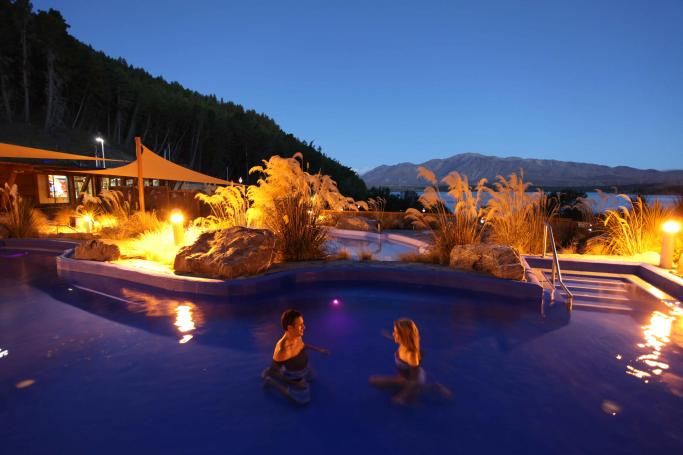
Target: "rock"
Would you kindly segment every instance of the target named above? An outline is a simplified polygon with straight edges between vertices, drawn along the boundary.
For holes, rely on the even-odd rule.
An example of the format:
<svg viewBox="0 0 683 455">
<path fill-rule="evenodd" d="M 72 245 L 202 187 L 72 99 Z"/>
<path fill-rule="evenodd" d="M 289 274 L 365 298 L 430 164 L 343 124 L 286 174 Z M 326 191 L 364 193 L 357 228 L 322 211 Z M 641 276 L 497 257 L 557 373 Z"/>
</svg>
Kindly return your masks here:
<svg viewBox="0 0 683 455">
<path fill-rule="evenodd" d="M 372 231 L 376 230 L 376 228 L 372 221 L 362 217 L 341 217 L 337 223 L 335 227 L 339 229 L 343 229 L 361 231 Z"/>
<path fill-rule="evenodd" d="M 524 276 L 524 267 L 522 264 L 520 256 L 514 248 L 505 245 L 485 244 L 479 244 L 473 245 L 466 245 L 456 246 L 451 250 L 450 257 L 450 267 L 461 269 L 470 270 L 489 274 L 499 278 L 518 280 L 523 280 Z"/>
<path fill-rule="evenodd" d="M 107 244 L 99 240 L 90 240 L 80 244 L 75 248 L 74 255 L 75 260 L 76 259 L 98 261 L 111 261 L 119 259 L 120 255 L 120 251 L 118 245 Z"/>
<path fill-rule="evenodd" d="M 177 254 L 174 263 L 175 272 L 197 273 L 226 278 L 232 278 L 262 273 L 270 267 L 275 256 L 275 238 L 273 233 L 268 230 L 239 227 L 230 228 L 201 234 L 194 244 L 181 248 Z"/>
<path fill-rule="evenodd" d="M 5 225 L 1 224 L 0 225 L 0 239 L 10 238 L 10 232 L 8 228 Z"/>
</svg>

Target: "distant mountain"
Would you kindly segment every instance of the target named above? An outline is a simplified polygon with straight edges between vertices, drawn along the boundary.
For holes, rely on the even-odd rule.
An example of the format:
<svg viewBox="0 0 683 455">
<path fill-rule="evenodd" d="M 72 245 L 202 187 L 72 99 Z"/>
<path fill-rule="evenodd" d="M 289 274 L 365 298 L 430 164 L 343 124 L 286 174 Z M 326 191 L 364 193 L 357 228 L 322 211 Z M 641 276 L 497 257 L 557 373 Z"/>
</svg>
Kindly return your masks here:
<svg viewBox="0 0 683 455">
<path fill-rule="evenodd" d="M 424 166 L 435 172 L 439 180 L 454 170 L 467 176 L 472 184 L 483 178 L 493 181 L 499 174 L 506 177 L 523 169 L 525 180 L 538 186 L 558 188 L 567 187 L 578 187 L 593 188 L 617 186 L 653 186 L 668 187 L 683 186 L 683 170 L 661 171 L 650 169 L 645 170 L 622 166 L 613 167 L 584 163 L 539 159 L 525 159 L 517 157 L 508 157 L 504 158 L 473 153 L 465 153 L 442 159 L 433 159 L 420 164 L 406 163 L 379 166 L 365 173 L 361 177 L 368 187 L 421 187 L 425 185 L 425 181 L 417 178 L 417 166 Z"/>
</svg>

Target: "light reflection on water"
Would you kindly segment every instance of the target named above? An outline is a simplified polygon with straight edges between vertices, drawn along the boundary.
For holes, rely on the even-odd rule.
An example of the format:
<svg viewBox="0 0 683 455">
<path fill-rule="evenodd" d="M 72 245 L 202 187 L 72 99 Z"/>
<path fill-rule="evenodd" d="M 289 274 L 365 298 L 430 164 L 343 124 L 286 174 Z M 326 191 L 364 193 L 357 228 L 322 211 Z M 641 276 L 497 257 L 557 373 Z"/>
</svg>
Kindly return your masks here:
<svg viewBox="0 0 683 455">
<path fill-rule="evenodd" d="M 647 324 L 642 327 L 643 341 L 636 346 L 646 352 L 638 356 L 626 365 L 626 374 L 642 379 L 645 384 L 651 380 L 658 379 L 665 383 L 671 392 L 678 396 L 683 396 L 683 378 L 675 373 L 669 372 L 670 366 L 666 358 L 666 351 L 672 340 L 683 337 L 683 312 L 677 303 L 664 302 L 668 308 L 667 312 L 655 311 L 651 314 Z M 618 354 L 617 359 L 622 358 Z M 675 345 L 680 344 L 676 341 Z"/>
<path fill-rule="evenodd" d="M 148 293 L 133 290 L 123 287 L 122 292 L 125 297 L 132 302 L 128 309 L 135 312 L 144 312 L 145 315 L 151 317 L 168 317 L 172 319 L 173 323 L 180 335 L 179 344 L 185 344 L 193 338 L 193 332 L 204 323 L 204 316 L 200 309 L 193 303 L 187 300 L 167 298 L 160 298 Z"/>
</svg>

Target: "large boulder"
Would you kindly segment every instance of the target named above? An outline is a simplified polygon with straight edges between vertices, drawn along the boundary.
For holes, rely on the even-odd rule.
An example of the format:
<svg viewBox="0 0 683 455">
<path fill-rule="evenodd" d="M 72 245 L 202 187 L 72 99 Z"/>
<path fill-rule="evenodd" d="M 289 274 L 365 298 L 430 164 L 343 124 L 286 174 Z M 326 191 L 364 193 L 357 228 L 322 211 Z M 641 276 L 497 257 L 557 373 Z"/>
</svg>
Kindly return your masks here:
<svg viewBox="0 0 683 455">
<path fill-rule="evenodd" d="M 341 217 L 338 221 L 335 227 L 339 229 L 351 230 L 362 231 L 372 231 L 376 230 L 376 221 L 373 225 L 373 222 L 365 218 L 361 217 Z"/>
<path fill-rule="evenodd" d="M 492 244 L 470 244 L 468 245 L 455 246 L 451 251 L 450 256 L 450 267 L 480 272 L 492 275 L 496 277 L 515 280 L 523 280 L 524 276 L 524 267 L 521 261 L 521 257 L 515 249 L 509 246 Z"/>
<path fill-rule="evenodd" d="M 240 227 L 230 228 L 201 234 L 194 244 L 181 248 L 175 257 L 174 268 L 176 272 L 187 273 L 198 273 L 218 277 L 231 278 L 262 273 L 270 267 L 275 256 L 275 236 L 270 230 L 254 229 Z"/>
<path fill-rule="evenodd" d="M 99 240 L 90 240 L 80 244 L 75 248 L 74 255 L 75 260 L 76 259 L 98 261 L 111 261 L 119 259 L 120 255 L 120 250 L 117 245 L 107 244 Z"/>
</svg>

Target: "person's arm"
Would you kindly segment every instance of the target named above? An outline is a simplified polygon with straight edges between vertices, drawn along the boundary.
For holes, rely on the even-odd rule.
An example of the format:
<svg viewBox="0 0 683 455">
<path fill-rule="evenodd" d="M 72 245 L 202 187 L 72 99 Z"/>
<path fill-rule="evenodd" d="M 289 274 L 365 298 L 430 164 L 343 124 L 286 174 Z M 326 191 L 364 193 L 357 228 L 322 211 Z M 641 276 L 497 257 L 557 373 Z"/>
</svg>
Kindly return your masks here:
<svg viewBox="0 0 683 455">
<path fill-rule="evenodd" d="M 322 348 L 309 344 L 305 344 L 305 348 L 307 348 L 320 353 L 327 355 L 329 355 L 330 351 L 328 349 Z"/>
</svg>

